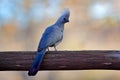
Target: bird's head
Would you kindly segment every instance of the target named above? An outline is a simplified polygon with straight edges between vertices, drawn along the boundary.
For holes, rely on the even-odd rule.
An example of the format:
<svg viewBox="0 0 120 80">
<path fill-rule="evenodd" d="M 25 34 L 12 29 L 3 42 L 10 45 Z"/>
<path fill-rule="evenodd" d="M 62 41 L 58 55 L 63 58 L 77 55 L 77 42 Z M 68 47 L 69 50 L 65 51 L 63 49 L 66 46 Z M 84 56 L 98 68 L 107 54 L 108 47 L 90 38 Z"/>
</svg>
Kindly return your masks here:
<svg viewBox="0 0 120 80">
<path fill-rule="evenodd" d="M 57 22 L 65 24 L 64 23 L 70 22 L 69 21 L 70 12 L 69 9 L 64 9 L 60 17 Z"/>
<path fill-rule="evenodd" d="M 69 19 L 70 13 L 69 9 L 64 9 L 62 13 L 62 17 L 61 15 L 62 19 L 61 17 L 63 23 L 65 23 L 69 22 Z"/>
</svg>

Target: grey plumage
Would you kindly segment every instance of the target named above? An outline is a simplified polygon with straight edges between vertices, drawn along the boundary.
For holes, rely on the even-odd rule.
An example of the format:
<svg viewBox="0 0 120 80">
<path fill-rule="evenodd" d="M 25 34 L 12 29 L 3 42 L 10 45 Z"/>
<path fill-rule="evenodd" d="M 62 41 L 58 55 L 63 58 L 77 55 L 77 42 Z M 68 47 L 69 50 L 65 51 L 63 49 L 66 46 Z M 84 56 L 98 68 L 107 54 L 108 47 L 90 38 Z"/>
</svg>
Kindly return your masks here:
<svg viewBox="0 0 120 80">
<path fill-rule="evenodd" d="M 47 49 L 50 47 L 54 47 L 56 51 L 56 46 L 61 42 L 63 38 L 64 24 L 68 22 L 69 22 L 69 17 L 70 13 L 68 9 L 65 9 L 62 14 L 55 23 L 55 24 L 52 25 L 45 30 L 40 41 L 39 45 L 38 46 L 37 55 L 30 69 L 29 70 L 28 75 L 33 76 L 37 73 L 39 69 L 42 62 L 44 56 L 46 52 L 46 48 Z"/>
</svg>

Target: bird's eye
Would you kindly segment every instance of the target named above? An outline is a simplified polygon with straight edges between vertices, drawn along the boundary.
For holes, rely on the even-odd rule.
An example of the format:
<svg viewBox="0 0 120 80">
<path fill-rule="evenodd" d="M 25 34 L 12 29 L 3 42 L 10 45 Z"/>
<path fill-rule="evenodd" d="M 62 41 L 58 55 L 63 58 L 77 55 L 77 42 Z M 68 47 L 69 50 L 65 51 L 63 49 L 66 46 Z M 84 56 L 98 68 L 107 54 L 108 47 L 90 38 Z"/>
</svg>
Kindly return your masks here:
<svg viewBox="0 0 120 80">
<path fill-rule="evenodd" d="M 67 18 L 64 18 L 64 22 L 66 19 Z"/>
</svg>

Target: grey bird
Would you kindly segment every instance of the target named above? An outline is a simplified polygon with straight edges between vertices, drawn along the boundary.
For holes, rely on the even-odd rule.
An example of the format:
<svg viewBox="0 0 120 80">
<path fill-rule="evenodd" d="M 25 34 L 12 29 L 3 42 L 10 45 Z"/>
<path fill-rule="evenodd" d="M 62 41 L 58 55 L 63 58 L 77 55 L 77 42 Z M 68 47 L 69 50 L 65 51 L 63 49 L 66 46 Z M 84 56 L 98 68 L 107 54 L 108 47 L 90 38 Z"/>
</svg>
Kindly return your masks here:
<svg viewBox="0 0 120 80">
<path fill-rule="evenodd" d="M 31 67 L 30 68 L 28 74 L 29 76 L 33 76 L 36 75 L 36 74 L 40 68 L 40 66 L 43 60 L 44 56 L 46 52 L 46 49 L 50 50 L 49 49 L 49 47 L 54 47 L 55 49 L 56 50 L 57 50 L 56 47 L 62 40 L 63 38 L 64 24 L 70 21 L 69 20 L 70 13 L 69 9 L 64 9 L 61 15 L 55 23 L 47 28 L 46 29 L 43 34 L 39 43 L 38 48 L 36 54 L 36 56 Z"/>
</svg>

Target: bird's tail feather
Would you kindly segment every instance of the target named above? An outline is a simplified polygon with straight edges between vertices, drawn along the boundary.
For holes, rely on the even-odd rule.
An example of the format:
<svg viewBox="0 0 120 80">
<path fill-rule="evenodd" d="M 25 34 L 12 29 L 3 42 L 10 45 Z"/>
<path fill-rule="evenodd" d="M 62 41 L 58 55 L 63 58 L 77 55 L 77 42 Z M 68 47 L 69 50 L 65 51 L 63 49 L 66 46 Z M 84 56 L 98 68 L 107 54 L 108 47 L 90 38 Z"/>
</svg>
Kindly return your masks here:
<svg viewBox="0 0 120 80">
<path fill-rule="evenodd" d="M 30 76 L 34 76 L 38 71 L 42 62 L 44 55 L 46 51 L 46 49 L 41 50 L 43 51 L 37 52 L 37 53 L 36 57 L 32 65 L 29 70 L 28 75 Z"/>
</svg>

